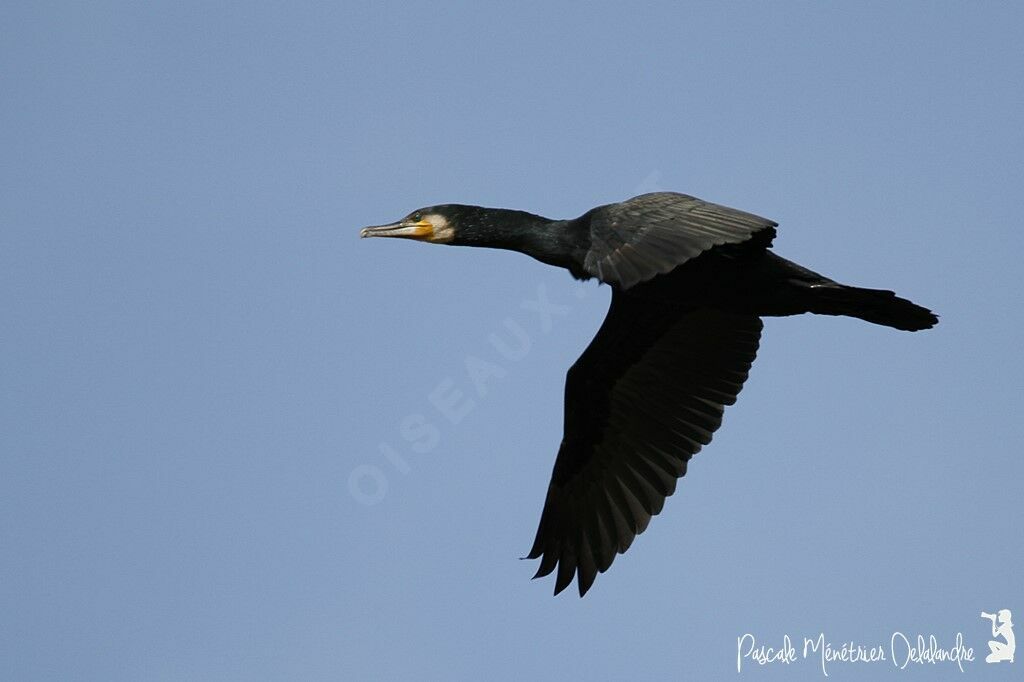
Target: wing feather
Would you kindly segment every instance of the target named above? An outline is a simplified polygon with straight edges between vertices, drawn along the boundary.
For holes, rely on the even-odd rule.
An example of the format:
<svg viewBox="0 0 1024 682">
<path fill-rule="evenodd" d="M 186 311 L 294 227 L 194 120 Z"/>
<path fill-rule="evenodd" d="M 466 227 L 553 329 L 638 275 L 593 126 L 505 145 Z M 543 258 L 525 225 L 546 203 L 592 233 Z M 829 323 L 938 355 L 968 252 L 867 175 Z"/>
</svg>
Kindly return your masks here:
<svg viewBox="0 0 1024 682">
<path fill-rule="evenodd" d="M 704 201 L 688 195 L 669 192 L 658 192 L 638 196 L 623 202 L 600 207 L 590 213 L 590 229 L 591 245 L 584 259 L 584 270 L 602 281 L 628 289 L 659 274 L 664 274 L 715 246 L 753 241 L 760 249 L 769 246 L 774 236 L 777 223 L 763 217 Z"/>
<path fill-rule="evenodd" d="M 607 318 L 595 338 L 566 376 L 565 434 L 557 457 L 537 533 L 529 558 L 542 559 L 535 578 L 556 572 L 556 595 L 576 578 L 581 596 L 592 586 L 597 574 L 608 570 L 616 554 L 625 552 L 675 490 L 677 479 L 686 473 L 688 460 L 711 440 L 722 419 L 724 406 L 735 402 L 757 350 L 762 325 L 759 317 L 700 308 L 684 310 L 615 290 Z"/>
</svg>

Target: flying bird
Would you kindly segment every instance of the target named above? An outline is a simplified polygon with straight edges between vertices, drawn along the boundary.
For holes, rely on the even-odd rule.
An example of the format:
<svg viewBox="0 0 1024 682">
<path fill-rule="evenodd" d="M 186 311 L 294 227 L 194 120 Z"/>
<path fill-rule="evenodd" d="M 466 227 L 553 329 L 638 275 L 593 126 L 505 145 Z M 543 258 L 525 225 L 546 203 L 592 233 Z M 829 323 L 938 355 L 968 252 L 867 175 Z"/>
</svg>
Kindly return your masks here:
<svg viewBox="0 0 1024 682">
<path fill-rule="evenodd" d="M 655 192 L 595 208 L 572 220 L 553 220 L 522 211 L 447 204 L 418 209 L 395 223 L 362 229 L 361 237 L 396 237 L 444 244 L 496 248 L 521 252 L 547 264 L 567 269 L 577 280 L 596 279 L 612 288 L 611 306 L 597 334 L 566 375 L 564 430 L 534 543 L 527 558 L 541 560 L 535 578 L 556 572 L 555 595 L 567 587 L 576 576 L 581 597 L 659 512 L 687 469 L 688 460 L 709 442 L 722 421 L 724 406 L 734 404 L 757 352 L 764 317 L 810 313 L 848 316 L 905 331 L 929 329 L 939 321 L 934 313 L 888 291 L 843 285 L 777 255 L 770 250 L 778 223 L 762 217 L 674 192 Z"/>
</svg>

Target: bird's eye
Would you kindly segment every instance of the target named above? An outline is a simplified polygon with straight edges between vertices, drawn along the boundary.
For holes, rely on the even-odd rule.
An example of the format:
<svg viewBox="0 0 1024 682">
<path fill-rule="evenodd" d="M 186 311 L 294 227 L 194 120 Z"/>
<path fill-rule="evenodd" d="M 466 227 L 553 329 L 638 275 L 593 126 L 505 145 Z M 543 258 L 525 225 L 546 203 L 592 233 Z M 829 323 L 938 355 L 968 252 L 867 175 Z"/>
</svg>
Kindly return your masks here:
<svg viewBox="0 0 1024 682">
<path fill-rule="evenodd" d="M 421 213 L 418 212 L 413 214 L 411 220 L 415 222 L 419 222 L 423 219 Z"/>
</svg>

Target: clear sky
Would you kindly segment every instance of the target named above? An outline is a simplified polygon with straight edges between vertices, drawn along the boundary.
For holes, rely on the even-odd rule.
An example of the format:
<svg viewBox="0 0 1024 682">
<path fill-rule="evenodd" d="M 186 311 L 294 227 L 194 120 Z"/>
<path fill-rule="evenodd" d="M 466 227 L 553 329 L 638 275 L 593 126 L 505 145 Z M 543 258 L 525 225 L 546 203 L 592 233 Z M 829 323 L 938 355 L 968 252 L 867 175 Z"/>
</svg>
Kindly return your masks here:
<svg viewBox="0 0 1024 682">
<path fill-rule="evenodd" d="M 0 24 L 0 680 L 664 679 L 824 679 L 814 660 L 736 669 L 737 638 L 748 632 L 768 646 L 823 633 L 829 642 L 889 646 L 893 632 L 936 637 L 948 649 L 959 631 L 977 659 L 964 665 L 834 663 L 832 679 L 1010 679 L 1010 664 L 984 664 L 990 629 L 978 612 L 1011 608 L 1024 623 L 1021 513 L 1024 437 L 1021 199 L 1024 194 L 1024 11 L 1019 3 L 368 3 L 4 3 Z M 768 320 L 751 378 L 712 444 L 699 454 L 663 512 L 581 601 L 572 589 L 553 599 L 553 579 L 530 581 L 537 564 L 517 559 L 529 551 L 561 433 L 563 376 L 604 318 L 609 292 L 517 254 L 357 238 L 359 227 L 393 220 L 424 204 L 457 202 L 516 208 L 562 218 L 654 188 L 682 191 L 778 220 L 777 252 L 843 282 L 895 290 L 941 314 L 938 328 L 912 335 L 852 320 L 808 316 Z M 524 330 L 529 350 L 515 361 L 498 355 L 489 337 L 511 338 L 508 324 Z M 462 417 L 455 424 L 435 405 L 437 394 L 461 393 Z M 500 374 L 476 386 L 466 365 L 494 362 Z M 561 308 L 550 320 L 534 310 L 541 294 Z"/>
</svg>

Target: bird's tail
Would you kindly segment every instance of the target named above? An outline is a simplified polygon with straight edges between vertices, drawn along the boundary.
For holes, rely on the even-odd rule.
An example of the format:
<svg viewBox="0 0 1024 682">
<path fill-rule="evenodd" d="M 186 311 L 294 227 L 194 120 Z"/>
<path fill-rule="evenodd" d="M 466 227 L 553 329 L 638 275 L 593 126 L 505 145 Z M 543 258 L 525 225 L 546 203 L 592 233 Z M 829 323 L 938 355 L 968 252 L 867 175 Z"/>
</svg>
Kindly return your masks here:
<svg viewBox="0 0 1024 682">
<path fill-rule="evenodd" d="M 851 316 L 873 323 L 902 330 L 914 331 L 932 328 L 938 321 L 938 317 L 929 310 L 910 301 L 896 296 L 893 291 L 861 288 L 831 283 L 810 287 L 809 311 L 818 314 Z"/>
</svg>

